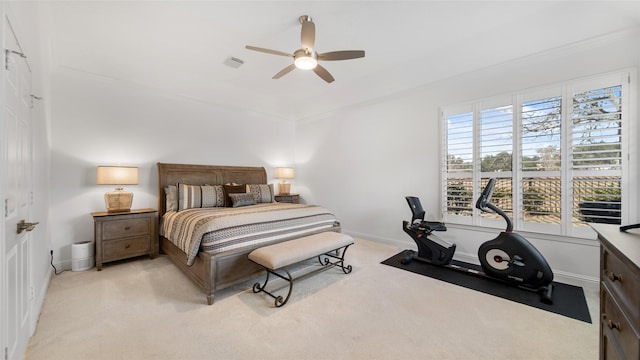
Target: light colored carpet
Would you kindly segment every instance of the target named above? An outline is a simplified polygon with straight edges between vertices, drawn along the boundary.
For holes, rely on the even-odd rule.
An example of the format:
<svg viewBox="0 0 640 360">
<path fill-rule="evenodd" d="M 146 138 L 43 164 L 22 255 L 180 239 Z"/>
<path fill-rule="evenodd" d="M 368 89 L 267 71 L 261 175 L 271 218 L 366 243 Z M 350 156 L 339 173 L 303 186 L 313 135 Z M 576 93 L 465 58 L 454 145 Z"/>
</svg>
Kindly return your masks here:
<svg viewBox="0 0 640 360">
<path fill-rule="evenodd" d="M 356 240 L 356 244 L 347 251 L 346 261 L 355 268 L 348 276 L 335 268 L 295 283 L 293 296 L 283 308 L 275 308 L 271 297 L 251 292 L 252 281 L 221 291 L 212 306 L 207 306 L 205 295 L 164 256 L 152 260 L 144 257 L 136 260 L 104 265 L 103 271 L 65 272 L 52 279 L 35 335 L 30 339 L 26 359 L 365 359 L 598 359 L 598 325 L 586 323 L 380 264 L 385 259 L 397 253 L 400 249 L 370 241 Z M 592 318 L 598 320 L 598 294 L 592 290 L 587 296 Z"/>
</svg>

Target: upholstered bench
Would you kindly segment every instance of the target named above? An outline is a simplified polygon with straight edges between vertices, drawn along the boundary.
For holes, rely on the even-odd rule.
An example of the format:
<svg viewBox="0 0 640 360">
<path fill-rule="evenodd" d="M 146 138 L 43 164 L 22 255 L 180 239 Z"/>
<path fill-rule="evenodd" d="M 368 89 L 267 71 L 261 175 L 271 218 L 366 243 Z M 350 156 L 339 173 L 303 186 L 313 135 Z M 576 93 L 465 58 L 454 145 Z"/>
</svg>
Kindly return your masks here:
<svg viewBox="0 0 640 360">
<path fill-rule="evenodd" d="M 345 234 L 328 231 L 263 247 L 252 251 L 248 256 L 250 260 L 262 266 L 267 272 L 264 284 L 257 283 L 253 284 L 253 293 L 264 292 L 275 299 L 275 306 L 280 307 L 286 304 L 291 294 L 294 281 L 302 279 L 335 266 L 340 266 L 345 274 L 351 273 L 352 269 L 351 265 L 344 267 L 344 258 L 347 248 L 354 243 L 353 238 Z M 322 267 L 293 279 L 287 268 L 293 265 L 317 257 Z M 289 290 L 286 298 L 274 295 L 265 289 L 268 282 L 270 273 L 289 282 Z M 278 272 L 286 272 L 286 277 Z M 332 262 L 328 259 L 336 259 Z"/>
</svg>

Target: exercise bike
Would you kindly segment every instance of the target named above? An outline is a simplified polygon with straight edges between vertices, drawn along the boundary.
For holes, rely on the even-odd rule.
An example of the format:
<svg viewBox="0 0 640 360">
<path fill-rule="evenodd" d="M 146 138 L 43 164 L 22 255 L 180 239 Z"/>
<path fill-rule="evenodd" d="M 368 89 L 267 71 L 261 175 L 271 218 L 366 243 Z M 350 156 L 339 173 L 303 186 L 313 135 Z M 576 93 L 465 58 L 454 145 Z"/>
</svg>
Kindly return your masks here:
<svg viewBox="0 0 640 360">
<path fill-rule="evenodd" d="M 407 196 L 406 199 L 413 214 L 411 222 L 403 220 L 403 230 L 414 240 L 418 247 L 417 255 L 413 250 L 408 250 L 408 256 L 402 260 L 403 265 L 409 264 L 412 260 L 417 260 L 469 274 L 500 281 L 527 290 L 539 293 L 543 303 L 552 304 L 552 290 L 553 272 L 542 254 L 528 241 L 522 236 L 514 232 L 512 222 L 508 215 L 490 201 L 495 183 L 495 178 L 490 180 L 477 201 L 475 207 L 483 211 L 491 211 L 500 215 L 507 223 L 506 230 L 500 233 L 495 239 L 487 241 L 480 245 L 478 255 L 482 271 L 451 263 L 457 246 L 432 234 L 435 231 L 446 231 L 446 227 L 443 223 L 437 222 L 424 221 L 425 214 L 418 197 Z"/>
</svg>

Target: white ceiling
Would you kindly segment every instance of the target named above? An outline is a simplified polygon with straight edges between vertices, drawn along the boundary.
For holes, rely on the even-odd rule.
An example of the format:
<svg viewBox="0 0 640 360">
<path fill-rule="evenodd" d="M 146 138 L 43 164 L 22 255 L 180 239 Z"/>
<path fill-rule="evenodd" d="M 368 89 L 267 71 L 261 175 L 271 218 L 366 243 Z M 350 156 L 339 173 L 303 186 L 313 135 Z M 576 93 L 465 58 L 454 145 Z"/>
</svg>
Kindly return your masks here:
<svg viewBox="0 0 640 360">
<path fill-rule="evenodd" d="M 60 69 L 126 82 L 208 103 L 239 108 L 291 120 L 300 119 L 377 98 L 466 72 L 600 36 L 640 26 L 640 1 L 617 2 L 611 1 L 506 1 L 498 2 L 476 1 L 190 1 L 55 1 L 49 3 L 52 13 L 52 50 L 54 66 Z M 272 76 L 291 63 L 292 59 L 246 50 L 244 45 L 252 45 L 291 53 L 300 47 L 300 15 L 311 15 L 316 25 L 316 49 L 319 53 L 338 50 L 366 50 L 366 58 L 321 63 L 337 80 L 328 85 L 311 71 L 296 70 L 276 81 Z M 229 55 L 244 60 L 244 65 L 237 69 L 224 66 L 224 61 Z"/>
</svg>

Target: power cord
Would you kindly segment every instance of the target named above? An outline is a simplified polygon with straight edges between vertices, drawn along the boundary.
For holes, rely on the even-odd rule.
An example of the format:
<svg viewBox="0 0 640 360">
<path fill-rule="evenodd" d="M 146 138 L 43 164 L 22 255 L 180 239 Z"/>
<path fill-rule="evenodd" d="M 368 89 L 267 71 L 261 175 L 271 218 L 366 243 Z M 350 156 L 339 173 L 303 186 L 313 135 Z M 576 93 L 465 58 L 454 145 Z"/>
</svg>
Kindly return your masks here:
<svg viewBox="0 0 640 360">
<path fill-rule="evenodd" d="M 53 266 L 54 272 L 54 273 L 56 276 L 64 272 L 65 270 L 58 272 L 56 268 L 53 264 L 53 250 L 50 250 L 51 259 L 50 261 L 52 268 Z"/>
</svg>

